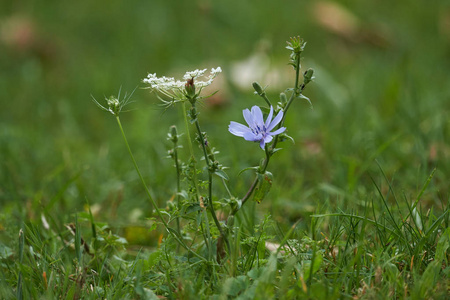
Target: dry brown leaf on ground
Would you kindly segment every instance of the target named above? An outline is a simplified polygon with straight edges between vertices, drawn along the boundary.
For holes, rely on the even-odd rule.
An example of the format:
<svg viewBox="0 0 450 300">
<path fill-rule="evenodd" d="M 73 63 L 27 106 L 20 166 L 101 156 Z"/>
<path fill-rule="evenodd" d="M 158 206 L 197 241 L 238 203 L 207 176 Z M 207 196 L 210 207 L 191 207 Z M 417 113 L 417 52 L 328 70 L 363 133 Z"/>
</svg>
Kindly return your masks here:
<svg viewBox="0 0 450 300">
<path fill-rule="evenodd" d="M 331 1 L 319 1 L 312 6 L 312 10 L 315 21 L 324 29 L 335 34 L 340 37 L 346 40 L 357 43 L 366 43 L 377 47 L 384 48 L 391 44 L 391 36 L 389 28 L 385 25 L 381 23 L 370 24 L 365 22 L 351 11 L 338 3 Z"/>
</svg>

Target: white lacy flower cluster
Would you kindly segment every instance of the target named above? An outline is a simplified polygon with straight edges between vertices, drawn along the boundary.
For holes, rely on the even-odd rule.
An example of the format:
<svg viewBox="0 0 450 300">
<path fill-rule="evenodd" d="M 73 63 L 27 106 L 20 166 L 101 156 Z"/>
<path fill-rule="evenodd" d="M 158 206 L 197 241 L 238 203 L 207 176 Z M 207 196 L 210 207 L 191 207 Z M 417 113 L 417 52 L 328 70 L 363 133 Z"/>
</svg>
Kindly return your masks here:
<svg viewBox="0 0 450 300">
<path fill-rule="evenodd" d="M 212 68 L 210 74 L 207 76 L 203 75 L 206 73 L 207 69 L 190 71 L 186 72 L 183 77 L 183 81 L 176 80 L 172 77 L 157 77 L 156 73 L 152 74 L 148 74 L 147 78 L 143 79 L 143 82 L 149 84 L 151 89 L 169 97 L 174 98 L 181 93 L 182 95 L 186 84 L 189 79 L 194 79 L 194 84 L 196 88 L 201 89 L 212 84 L 213 81 L 218 74 L 222 72 L 222 68 L 218 67 L 216 68 Z M 204 76 L 204 81 L 197 79 Z"/>
<path fill-rule="evenodd" d="M 195 80 L 198 78 L 204 75 L 207 69 L 199 70 L 198 69 L 194 71 L 188 72 L 182 77 L 186 81 L 190 79 L 194 79 L 194 83 L 196 87 L 198 87 L 202 88 L 211 85 L 214 79 L 218 74 L 222 72 L 222 69 L 219 67 L 215 68 L 212 68 L 209 76 L 206 76 L 207 81 L 203 81 Z"/>
</svg>

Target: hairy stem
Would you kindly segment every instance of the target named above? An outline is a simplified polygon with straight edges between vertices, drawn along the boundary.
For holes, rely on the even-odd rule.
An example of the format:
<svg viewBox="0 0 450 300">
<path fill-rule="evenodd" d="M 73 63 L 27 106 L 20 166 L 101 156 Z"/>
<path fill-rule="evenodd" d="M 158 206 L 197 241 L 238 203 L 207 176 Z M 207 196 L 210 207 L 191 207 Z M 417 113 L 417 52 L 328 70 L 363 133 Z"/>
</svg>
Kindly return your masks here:
<svg viewBox="0 0 450 300">
<path fill-rule="evenodd" d="M 196 199 L 199 204 L 200 201 L 200 195 L 197 183 L 197 173 L 196 162 L 193 149 L 191 136 L 190 135 L 189 124 L 187 116 L 186 107 L 185 102 L 182 102 L 182 107 L 185 124 L 186 134 L 187 136 L 189 149 L 191 157 L 194 163 L 193 166 L 193 182 L 195 190 Z M 209 228 L 209 224 L 207 224 L 206 229 L 206 236 L 204 233 L 203 226 L 201 227 L 202 233 L 203 236 L 208 249 L 211 249 L 211 240 L 210 238 L 211 236 Z M 212 251 L 208 250 L 208 254 Z"/>
<path fill-rule="evenodd" d="M 181 207 L 180 194 L 181 190 L 180 183 L 180 174 L 181 172 L 178 160 L 178 157 L 177 144 L 175 141 L 174 146 L 174 155 L 175 165 L 177 176 L 176 175 L 177 187 L 177 196 L 176 194 L 177 208 L 179 214 Z M 177 215 L 176 219 L 177 229 L 178 234 L 180 234 L 180 219 L 178 215 Z"/>
<path fill-rule="evenodd" d="M 205 161 L 207 165 L 209 177 L 208 175 L 208 199 L 209 201 L 208 206 L 209 208 L 215 224 L 218 229 L 228 248 L 230 251 L 230 247 L 229 242 L 221 225 L 218 219 L 217 218 L 213 204 L 212 197 L 212 181 L 213 183 L 212 176 L 212 168 L 210 160 L 207 151 L 204 139 L 204 136 L 202 132 L 199 124 L 198 119 L 197 120 L 196 118 L 195 123 L 202 147 L 204 156 L 205 157 Z"/>
</svg>

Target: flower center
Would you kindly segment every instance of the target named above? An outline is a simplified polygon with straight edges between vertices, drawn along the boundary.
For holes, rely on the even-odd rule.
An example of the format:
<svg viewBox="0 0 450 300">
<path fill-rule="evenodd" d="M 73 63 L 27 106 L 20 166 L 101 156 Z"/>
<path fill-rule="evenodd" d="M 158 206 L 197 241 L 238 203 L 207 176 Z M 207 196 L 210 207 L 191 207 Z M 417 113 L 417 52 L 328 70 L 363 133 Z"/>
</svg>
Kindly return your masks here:
<svg viewBox="0 0 450 300">
<path fill-rule="evenodd" d="M 256 135 L 261 134 L 263 139 L 264 137 L 265 139 L 266 133 L 266 129 L 265 124 L 264 126 L 263 124 L 261 129 L 260 125 L 256 125 L 253 129 L 252 127 L 252 132 Z"/>
</svg>

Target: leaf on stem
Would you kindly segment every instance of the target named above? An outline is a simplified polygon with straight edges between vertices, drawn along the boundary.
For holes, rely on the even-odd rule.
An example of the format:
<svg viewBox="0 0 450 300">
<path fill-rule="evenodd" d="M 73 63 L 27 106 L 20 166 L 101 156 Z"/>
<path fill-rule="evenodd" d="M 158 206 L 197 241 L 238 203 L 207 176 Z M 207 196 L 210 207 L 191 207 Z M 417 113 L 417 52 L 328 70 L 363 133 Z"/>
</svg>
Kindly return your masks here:
<svg viewBox="0 0 450 300">
<path fill-rule="evenodd" d="M 259 166 L 254 166 L 256 167 L 248 167 L 241 170 L 238 174 L 238 176 L 242 174 L 244 172 L 250 170 L 258 170 L 259 168 Z"/>
<path fill-rule="evenodd" d="M 222 169 L 218 169 L 214 171 L 214 174 L 225 180 L 229 181 L 229 178 L 225 171 L 222 170 Z"/>
<path fill-rule="evenodd" d="M 295 142 L 293 138 L 285 133 L 283 133 L 279 135 L 280 141 L 289 140 L 294 144 L 295 144 Z"/>
<path fill-rule="evenodd" d="M 309 105 L 310 103 L 310 108 L 313 109 L 313 106 L 311 100 L 307 97 L 302 94 L 301 94 L 296 97 L 299 99 L 303 99 L 307 101 L 308 101 Z"/>
</svg>

